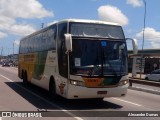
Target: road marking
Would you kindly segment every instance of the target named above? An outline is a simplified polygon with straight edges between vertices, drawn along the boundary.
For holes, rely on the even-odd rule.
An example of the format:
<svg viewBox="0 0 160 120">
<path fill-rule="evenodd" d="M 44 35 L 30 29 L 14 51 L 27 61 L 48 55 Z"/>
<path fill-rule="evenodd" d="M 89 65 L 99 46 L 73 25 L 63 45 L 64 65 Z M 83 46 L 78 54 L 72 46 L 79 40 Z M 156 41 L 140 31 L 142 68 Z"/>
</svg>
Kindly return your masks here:
<svg viewBox="0 0 160 120">
<path fill-rule="evenodd" d="M 12 72 L 18 74 L 17 70 L 18 72 L 18 68 L 6 67 L 1 68 L 5 71 L 10 72 Z M 16 71 L 15 72 L 15 70 L 16 70 Z"/>
<path fill-rule="evenodd" d="M 128 101 L 117 98 L 113 98 L 113 99 L 121 101 L 127 103 L 134 105 L 139 106 L 139 107 L 142 106 L 142 105 Z"/>
<path fill-rule="evenodd" d="M 11 82 L 15 82 L 13 81 L 6 77 L 0 74 L 0 76 Z M 17 85 L 19 86 L 18 83 Z M 15 83 L 15 84 L 16 84 L 17 83 Z"/>
<path fill-rule="evenodd" d="M 82 118 L 78 117 L 74 114 L 70 112 L 55 104 L 54 104 L 51 102 L 45 99 L 40 96 L 25 88 L 21 86 L 16 83 L 14 83 L 15 82 L 10 79 L 0 74 L 0 76 L 11 82 L 12 82 L 16 85 L 21 88 L 35 96 L 38 97 L 47 103 L 55 107 L 56 107 L 62 111 L 66 113 L 72 117 L 73 117 L 78 120 L 84 120 Z M 1 120 L 1 119 L 0 118 L 0 120 Z"/>
</svg>

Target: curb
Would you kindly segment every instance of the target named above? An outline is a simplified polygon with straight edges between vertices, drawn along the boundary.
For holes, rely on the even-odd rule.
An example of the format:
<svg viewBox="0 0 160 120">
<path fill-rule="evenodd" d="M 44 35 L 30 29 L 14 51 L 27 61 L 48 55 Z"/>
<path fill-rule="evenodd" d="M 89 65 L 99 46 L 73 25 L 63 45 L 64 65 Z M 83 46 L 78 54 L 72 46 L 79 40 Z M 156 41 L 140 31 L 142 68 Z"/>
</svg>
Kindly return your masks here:
<svg viewBox="0 0 160 120">
<path fill-rule="evenodd" d="M 149 89 L 138 87 L 133 87 L 129 86 L 128 89 L 140 91 L 149 93 L 153 94 L 160 95 L 160 91 L 156 90 Z"/>
<path fill-rule="evenodd" d="M 130 86 L 132 86 L 132 83 L 136 83 L 139 84 L 152 86 L 156 87 L 160 87 L 160 82 L 152 81 L 147 80 L 143 79 L 134 79 L 130 78 L 129 81 Z"/>
<path fill-rule="evenodd" d="M 160 95 L 160 91 L 159 90 L 155 90 L 143 87 L 138 87 L 131 85 L 134 83 L 144 85 L 158 87 L 160 87 L 160 82 L 150 81 L 143 79 L 136 79 L 130 78 L 129 81 L 129 87 L 127 88 L 134 90 L 141 91 L 153 94 Z"/>
</svg>

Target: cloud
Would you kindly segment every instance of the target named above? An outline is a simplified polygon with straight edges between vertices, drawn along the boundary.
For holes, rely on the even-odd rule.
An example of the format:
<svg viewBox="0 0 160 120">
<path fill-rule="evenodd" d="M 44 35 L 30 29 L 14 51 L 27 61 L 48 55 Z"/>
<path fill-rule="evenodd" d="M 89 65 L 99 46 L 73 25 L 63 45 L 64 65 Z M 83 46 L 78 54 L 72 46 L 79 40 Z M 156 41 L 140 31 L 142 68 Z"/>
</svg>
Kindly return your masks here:
<svg viewBox="0 0 160 120">
<path fill-rule="evenodd" d="M 26 19 L 34 19 L 48 17 L 52 17 L 54 16 L 53 12 L 49 11 L 48 11 L 40 4 L 38 0 L 0 0 L 0 28 L 1 36 L 0 38 L 5 37 L 6 37 L 6 34 L 3 34 L 2 31 L 5 31 L 7 33 L 18 36 L 24 36 L 29 34 L 35 31 L 35 28 L 31 25 L 29 24 L 17 23 L 17 18 Z"/>
<path fill-rule="evenodd" d="M 0 32 L 0 39 L 3 38 L 7 37 L 7 34 L 2 32 Z"/>
<path fill-rule="evenodd" d="M 48 11 L 44 8 L 43 7 L 37 0 L 2 0 L 0 1 L 1 9 L 0 14 L 7 17 L 14 18 L 36 18 L 51 17 L 53 16 L 53 12 L 49 11 Z"/>
<path fill-rule="evenodd" d="M 1 22 L 0 26 L 0 30 L 1 32 L 4 31 L 9 34 L 20 36 L 24 36 L 29 34 L 35 31 L 36 30 L 32 25 L 28 24 L 16 23 L 16 20 L 5 16 L 1 16 L 0 19 L 0 24 Z"/>
<path fill-rule="evenodd" d="M 144 43 L 145 42 L 148 47 L 149 45 L 149 48 L 159 48 L 160 44 L 160 31 L 157 31 L 153 28 L 148 27 L 145 29 L 144 36 L 144 41 L 145 39 Z M 143 29 L 142 31 L 136 34 L 136 36 L 137 38 L 142 40 L 143 36 Z"/>
<path fill-rule="evenodd" d="M 123 26 L 127 25 L 128 23 L 128 18 L 123 14 L 121 10 L 114 6 L 108 5 L 104 6 L 100 6 L 98 9 L 98 14 L 100 19 L 104 21 L 113 22 L 118 23 Z"/>
<path fill-rule="evenodd" d="M 17 22 L 13 19 L 9 17 L 4 16 L 0 14 L 1 15 L 0 20 L 0 30 L 4 30 L 10 27 L 11 25 L 16 23 Z"/>
<path fill-rule="evenodd" d="M 129 4 L 133 6 L 134 7 L 139 7 L 143 6 L 143 1 L 141 0 L 127 0 L 127 4 Z"/>
<path fill-rule="evenodd" d="M 16 25 L 12 25 L 10 29 L 8 29 L 8 30 L 11 34 L 21 36 L 25 36 L 30 34 L 36 31 L 31 25 L 27 24 L 14 24 Z"/>
</svg>

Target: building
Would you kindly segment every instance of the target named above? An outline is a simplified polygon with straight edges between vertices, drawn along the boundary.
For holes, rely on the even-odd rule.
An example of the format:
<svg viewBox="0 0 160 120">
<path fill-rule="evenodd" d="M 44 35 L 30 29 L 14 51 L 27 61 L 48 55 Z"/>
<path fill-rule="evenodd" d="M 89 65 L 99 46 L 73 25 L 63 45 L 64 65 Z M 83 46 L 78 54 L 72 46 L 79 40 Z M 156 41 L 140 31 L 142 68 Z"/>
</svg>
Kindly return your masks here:
<svg viewBox="0 0 160 120">
<path fill-rule="evenodd" d="M 144 73 L 148 73 L 156 69 L 160 69 L 160 49 L 145 49 L 144 48 L 143 53 L 142 55 L 142 50 L 138 50 L 138 54 L 137 55 L 133 55 L 133 51 L 131 50 L 128 51 L 129 60 L 128 67 L 129 72 L 132 72 L 132 68 L 133 62 L 132 64 L 133 58 L 134 57 L 141 58 L 143 54 L 144 62 Z"/>
</svg>

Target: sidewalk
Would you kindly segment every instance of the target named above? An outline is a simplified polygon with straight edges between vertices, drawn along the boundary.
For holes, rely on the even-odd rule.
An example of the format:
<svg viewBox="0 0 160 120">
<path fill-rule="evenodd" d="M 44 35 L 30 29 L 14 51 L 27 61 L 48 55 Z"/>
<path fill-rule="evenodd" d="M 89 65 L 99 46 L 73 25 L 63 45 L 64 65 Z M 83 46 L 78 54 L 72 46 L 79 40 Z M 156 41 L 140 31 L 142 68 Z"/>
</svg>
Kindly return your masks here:
<svg viewBox="0 0 160 120">
<path fill-rule="evenodd" d="M 139 84 L 133 83 L 133 85 L 128 87 L 130 88 L 128 89 L 135 90 L 145 92 L 153 94 L 160 95 L 160 88 L 158 87 L 151 86 Z"/>
<path fill-rule="evenodd" d="M 154 94 L 160 95 L 160 88 L 158 87 L 147 85 L 140 84 L 134 83 L 132 83 L 132 86 L 129 86 L 129 89 L 141 91 Z M 145 79 L 146 74 L 141 74 L 141 78 L 140 79 L 140 74 L 137 74 L 135 78 L 132 77 L 132 73 L 129 73 L 129 78 L 134 79 L 139 79 L 139 80 L 143 79 L 141 80 Z"/>
<path fill-rule="evenodd" d="M 140 74 L 136 74 L 136 77 L 133 78 L 137 79 L 145 79 L 146 74 L 141 74 L 141 78 L 140 78 Z M 132 73 L 129 73 L 128 75 L 131 79 L 132 77 Z"/>
</svg>

